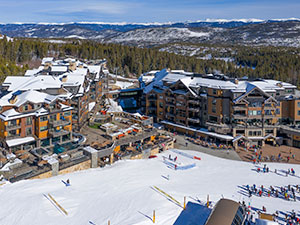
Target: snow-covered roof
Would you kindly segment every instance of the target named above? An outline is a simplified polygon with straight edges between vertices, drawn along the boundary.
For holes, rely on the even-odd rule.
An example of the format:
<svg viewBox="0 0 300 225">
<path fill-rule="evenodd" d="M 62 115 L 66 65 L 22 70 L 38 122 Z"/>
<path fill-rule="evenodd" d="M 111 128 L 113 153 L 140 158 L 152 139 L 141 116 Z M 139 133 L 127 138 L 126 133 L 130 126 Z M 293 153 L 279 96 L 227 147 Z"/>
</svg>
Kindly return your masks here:
<svg viewBox="0 0 300 225">
<path fill-rule="evenodd" d="M 32 76 L 36 74 L 37 74 L 44 69 L 44 66 L 41 66 L 36 69 L 27 70 L 24 75 L 25 76 Z"/>
<path fill-rule="evenodd" d="M 96 75 L 96 77 L 94 78 L 99 79 L 99 75 L 101 67 L 100 65 L 89 65 L 87 66 L 90 72 L 91 73 L 95 73 Z"/>
<path fill-rule="evenodd" d="M 210 79 L 199 77 L 193 77 L 195 78 L 190 77 L 192 80 L 190 84 L 191 87 L 200 87 L 198 86 L 204 87 L 218 89 L 234 89 L 236 88 L 236 84 L 230 81 L 227 81 L 215 79 Z"/>
<path fill-rule="evenodd" d="M 57 96 L 50 95 L 45 93 L 33 90 L 28 90 L 16 96 L 16 102 L 12 104 L 9 102 L 11 98 L 14 94 L 14 92 L 12 92 L 2 97 L 0 103 L 1 106 L 16 106 L 18 107 L 22 105 L 27 102 L 30 102 L 35 104 L 40 103 L 45 103 L 49 104 L 56 100 L 57 98 Z"/>
<path fill-rule="evenodd" d="M 112 99 L 105 99 L 105 103 L 107 104 L 108 108 L 107 112 L 123 112 L 123 110 L 121 106 L 115 101 Z"/>
<path fill-rule="evenodd" d="M 29 116 L 34 115 L 34 113 L 29 113 L 25 114 L 17 112 L 16 110 L 12 108 L 12 109 L 7 110 L 1 113 L 0 115 L 0 119 L 2 119 L 4 121 L 15 119 L 16 119 Z"/>
<path fill-rule="evenodd" d="M 95 106 L 96 102 L 92 102 L 88 104 L 90 105 L 88 107 L 90 112 Z"/>
<path fill-rule="evenodd" d="M 57 78 L 53 76 L 47 75 L 40 75 L 36 76 L 8 76 L 3 83 L 2 86 L 8 87 L 8 91 L 16 91 L 21 90 L 19 91 L 32 90 L 44 90 L 50 88 L 60 88 L 62 84 L 60 80 Z"/>
<path fill-rule="evenodd" d="M 9 171 L 11 166 L 17 165 L 18 164 L 22 164 L 23 163 L 20 159 L 16 158 L 13 162 L 7 162 L 0 170 L 1 171 Z"/>
<path fill-rule="evenodd" d="M 47 62 L 51 62 L 55 59 L 52 57 L 46 57 L 42 59 L 42 63 L 41 64 L 43 65 Z"/>
<path fill-rule="evenodd" d="M 36 140 L 32 137 L 23 137 L 25 138 L 20 138 L 8 140 L 6 142 L 9 148 L 10 147 L 11 147 L 27 143 L 35 141 Z"/>
<path fill-rule="evenodd" d="M 269 93 L 273 93 L 279 90 L 284 90 L 285 88 L 289 88 L 296 89 L 296 86 L 288 83 L 274 80 L 264 80 L 250 81 L 238 80 L 236 84 L 234 80 L 224 80 L 218 79 L 212 74 L 209 76 L 212 78 L 203 77 L 192 77 L 193 73 L 185 72 L 180 70 L 178 71 L 174 71 L 168 72 L 165 68 L 159 72 L 155 73 L 155 76 L 150 84 L 147 85 L 144 90 L 144 93 L 149 93 L 153 88 L 158 87 L 162 88 L 163 86 L 162 82 L 173 83 L 178 82 L 176 81 L 181 80 L 188 89 L 194 94 L 190 87 L 204 87 L 218 89 L 227 90 L 231 90 L 231 92 L 235 92 L 239 93 L 250 92 L 252 89 L 257 88 L 264 92 Z M 144 82 L 147 81 L 147 76 L 141 76 L 139 80 Z"/>
<path fill-rule="evenodd" d="M 155 74 L 155 78 L 153 79 L 151 83 L 144 88 L 144 93 L 146 94 L 150 92 L 153 88 L 154 85 L 159 84 L 164 77 L 168 75 L 168 73 L 167 69 L 164 69 L 159 72 Z"/>
<path fill-rule="evenodd" d="M 90 146 L 86 146 L 88 147 L 84 147 L 83 149 L 88 152 L 91 153 L 99 152 L 97 150 Z"/>
<path fill-rule="evenodd" d="M 67 66 L 58 66 L 54 65 L 52 66 L 51 67 L 51 72 L 67 72 L 68 68 Z"/>
</svg>

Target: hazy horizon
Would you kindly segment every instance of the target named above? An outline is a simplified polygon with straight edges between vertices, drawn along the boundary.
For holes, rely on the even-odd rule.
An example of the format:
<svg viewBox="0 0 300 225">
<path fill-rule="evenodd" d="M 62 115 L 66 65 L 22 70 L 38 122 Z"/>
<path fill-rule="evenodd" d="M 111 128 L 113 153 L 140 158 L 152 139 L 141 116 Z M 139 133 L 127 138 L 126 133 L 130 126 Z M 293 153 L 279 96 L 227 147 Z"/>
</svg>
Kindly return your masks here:
<svg viewBox="0 0 300 225">
<path fill-rule="evenodd" d="M 0 0 L 1 7 L 0 10 L 0 23 L 37 23 L 41 22 L 48 23 L 89 22 L 120 23 L 124 22 L 129 23 L 149 23 L 158 22 L 160 23 L 193 21 L 211 19 L 244 19 L 253 18 L 263 20 L 287 18 L 297 18 L 300 10 L 300 2 L 297 0 L 288 0 L 284 1 L 278 0 L 200 0 L 187 0 L 183 1 L 179 0 L 139 0 L 115 0 L 111 1 L 107 0 L 88 0 L 84 1 L 74 0 L 45 0 L 41 1 L 35 0 L 26 0 L 10 1 Z"/>
</svg>

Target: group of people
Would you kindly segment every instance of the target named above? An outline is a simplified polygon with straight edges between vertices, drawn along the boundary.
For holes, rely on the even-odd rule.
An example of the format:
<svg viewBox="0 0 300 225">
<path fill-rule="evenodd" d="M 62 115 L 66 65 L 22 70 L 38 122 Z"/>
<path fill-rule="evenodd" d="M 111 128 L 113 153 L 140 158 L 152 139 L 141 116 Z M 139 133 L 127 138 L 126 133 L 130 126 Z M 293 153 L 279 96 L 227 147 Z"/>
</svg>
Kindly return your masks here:
<svg viewBox="0 0 300 225">
<path fill-rule="evenodd" d="M 252 186 L 246 185 L 247 190 L 250 198 L 252 195 L 256 195 L 260 197 L 261 197 L 264 195 L 270 197 L 272 196 L 278 198 L 280 197 L 285 199 L 286 200 L 291 200 L 296 201 L 297 199 L 296 192 L 300 193 L 300 186 L 298 185 L 289 185 L 286 187 L 282 187 L 282 186 L 278 189 L 277 187 L 277 189 L 272 186 L 269 187 L 269 189 L 265 188 L 262 184 L 260 187 L 257 187 L 254 183 Z"/>
<path fill-rule="evenodd" d="M 266 166 L 266 163 L 262 169 L 259 167 L 257 168 L 257 172 L 261 172 L 262 171 L 264 173 L 269 173 L 269 167 Z"/>
</svg>

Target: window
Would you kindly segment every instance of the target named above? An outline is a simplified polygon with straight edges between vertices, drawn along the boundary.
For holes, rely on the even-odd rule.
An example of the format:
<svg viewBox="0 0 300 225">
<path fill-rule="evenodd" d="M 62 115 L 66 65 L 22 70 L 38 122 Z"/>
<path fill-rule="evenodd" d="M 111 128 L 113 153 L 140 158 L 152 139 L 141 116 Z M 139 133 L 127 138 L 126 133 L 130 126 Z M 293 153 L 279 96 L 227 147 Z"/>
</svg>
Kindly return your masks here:
<svg viewBox="0 0 300 225">
<path fill-rule="evenodd" d="M 32 123 L 32 118 L 31 117 L 27 117 L 26 120 L 26 125 L 31 125 Z"/>
<path fill-rule="evenodd" d="M 276 114 L 280 114 L 280 108 L 276 108 Z"/>
<path fill-rule="evenodd" d="M 41 122 L 46 121 L 48 120 L 48 116 L 42 116 L 41 118 L 40 116 L 40 120 Z"/>
<path fill-rule="evenodd" d="M 40 129 L 41 133 L 42 131 L 46 131 L 48 128 L 48 126 L 44 126 L 40 127 Z"/>
<path fill-rule="evenodd" d="M 212 105 L 216 105 L 216 99 L 213 99 L 212 101 Z"/>
<path fill-rule="evenodd" d="M 300 110 L 298 110 L 298 116 L 300 116 Z"/>
<path fill-rule="evenodd" d="M 57 115 L 55 114 L 51 115 L 50 114 L 50 119 L 56 121 L 57 119 Z"/>
<path fill-rule="evenodd" d="M 71 114 L 71 112 L 69 111 L 67 112 L 66 113 L 65 111 L 64 116 L 70 116 Z"/>
<path fill-rule="evenodd" d="M 159 107 L 162 108 L 163 108 L 163 103 L 161 102 L 159 102 Z"/>
<path fill-rule="evenodd" d="M 25 111 L 29 110 L 29 108 L 28 104 L 27 104 L 23 106 L 23 111 Z"/>
<path fill-rule="evenodd" d="M 8 137 L 13 136 L 20 136 L 18 135 L 16 130 L 12 130 L 8 132 Z"/>
<path fill-rule="evenodd" d="M 298 102 L 297 103 L 298 108 L 300 108 L 300 101 Z"/>
<path fill-rule="evenodd" d="M 32 134 L 32 129 L 33 128 L 29 127 L 27 128 L 26 129 L 26 136 L 28 136 Z"/>
<path fill-rule="evenodd" d="M 217 90 L 215 89 L 213 89 L 213 95 L 216 95 L 217 94 Z"/>
<path fill-rule="evenodd" d="M 8 126 L 16 126 L 17 125 L 17 121 L 15 120 L 11 120 L 9 121 L 8 122 Z"/>
<path fill-rule="evenodd" d="M 259 110 L 257 111 L 257 115 L 261 115 L 261 112 L 263 111 Z"/>
<path fill-rule="evenodd" d="M 212 113 L 216 113 L 216 106 L 212 106 Z"/>
</svg>

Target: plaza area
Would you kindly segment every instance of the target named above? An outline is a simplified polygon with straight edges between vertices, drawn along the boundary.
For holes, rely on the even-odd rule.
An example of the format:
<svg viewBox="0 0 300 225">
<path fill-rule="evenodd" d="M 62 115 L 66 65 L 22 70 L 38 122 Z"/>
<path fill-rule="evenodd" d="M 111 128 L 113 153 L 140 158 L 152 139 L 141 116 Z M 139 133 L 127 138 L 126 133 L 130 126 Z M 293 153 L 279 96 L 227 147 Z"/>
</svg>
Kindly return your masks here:
<svg viewBox="0 0 300 225">
<path fill-rule="evenodd" d="M 246 148 L 239 147 L 236 151 L 241 159 L 244 161 L 253 162 L 254 158 L 258 159 L 259 155 L 261 155 L 261 159 L 258 161 L 265 162 L 278 162 L 296 164 L 300 164 L 300 149 L 298 148 L 288 146 L 284 145 L 278 146 L 274 146 L 266 144 L 265 146 L 260 149 L 259 149 L 251 148 L 247 150 Z M 280 156 L 279 158 L 277 157 Z"/>
</svg>

